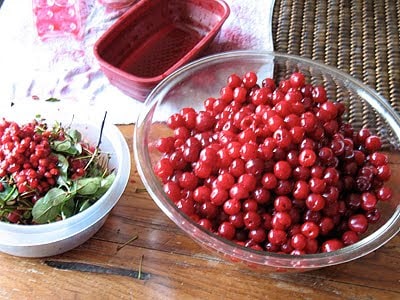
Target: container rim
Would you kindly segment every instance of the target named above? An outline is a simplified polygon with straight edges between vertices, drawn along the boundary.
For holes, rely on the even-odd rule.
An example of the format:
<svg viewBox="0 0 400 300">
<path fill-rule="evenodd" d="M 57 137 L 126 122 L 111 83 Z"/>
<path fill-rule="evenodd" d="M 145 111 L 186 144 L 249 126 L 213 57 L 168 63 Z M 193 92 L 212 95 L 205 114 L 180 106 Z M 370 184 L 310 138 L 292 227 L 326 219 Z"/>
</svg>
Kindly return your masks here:
<svg viewBox="0 0 400 300">
<path fill-rule="evenodd" d="M 44 245 L 65 240 L 86 230 L 98 221 L 105 218 L 118 201 L 127 185 L 130 173 L 130 170 L 125 167 L 131 163 L 129 149 L 125 139 L 119 129 L 114 124 L 108 124 L 104 126 L 103 137 L 113 148 L 112 156 L 115 156 L 116 163 L 115 168 L 117 170 L 115 180 L 105 194 L 92 205 L 85 210 L 64 220 L 46 224 L 28 225 L 12 224 L 0 222 L 0 226 L 1 246 L 12 247 L 28 247 Z M 84 127 L 99 128 L 99 126 L 87 121 L 84 124 L 82 120 L 73 123 L 72 127 Z"/>
</svg>

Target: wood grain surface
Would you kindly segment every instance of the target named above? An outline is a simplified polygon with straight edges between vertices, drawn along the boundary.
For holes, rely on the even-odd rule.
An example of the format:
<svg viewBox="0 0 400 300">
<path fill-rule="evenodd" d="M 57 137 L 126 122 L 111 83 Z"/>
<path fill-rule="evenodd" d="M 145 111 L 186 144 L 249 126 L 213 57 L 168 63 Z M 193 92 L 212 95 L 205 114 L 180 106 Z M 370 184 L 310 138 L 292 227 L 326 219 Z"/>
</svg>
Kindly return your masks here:
<svg viewBox="0 0 400 300">
<path fill-rule="evenodd" d="M 52 257 L 36 259 L 19 258 L 0 253 L 0 299 L 7 299 L 400 299 L 400 237 L 396 236 L 389 243 L 367 256 L 345 264 L 308 272 L 295 274 L 261 273 L 222 260 L 192 240 L 162 213 L 146 192 L 132 162 L 130 182 L 122 197 L 99 232 L 86 243 L 64 254 Z M 118 126 L 126 138 L 132 154 L 133 125 Z M 136 235 L 136 240 L 121 248 L 123 244 Z"/>
</svg>

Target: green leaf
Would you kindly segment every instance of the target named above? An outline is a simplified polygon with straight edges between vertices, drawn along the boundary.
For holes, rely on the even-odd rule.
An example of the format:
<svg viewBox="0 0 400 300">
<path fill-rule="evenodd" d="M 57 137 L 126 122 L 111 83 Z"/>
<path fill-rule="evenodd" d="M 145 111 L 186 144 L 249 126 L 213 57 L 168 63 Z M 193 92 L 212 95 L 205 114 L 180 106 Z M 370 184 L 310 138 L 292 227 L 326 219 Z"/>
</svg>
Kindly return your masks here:
<svg viewBox="0 0 400 300">
<path fill-rule="evenodd" d="M 68 134 L 71 138 L 74 143 L 79 143 L 81 141 L 82 137 L 81 133 L 78 130 L 72 129 L 68 131 Z"/>
<path fill-rule="evenodd" d="M 52 97 L 45 100 L 47 102 L 60 102 L 61 100 L 57 98 Z"/>
<path fill-rule="evenodd" d="M 77 154 L 81 154 L 83 150 L 82 147 L 82 145 L 80 143 L 76 143 L 74 146 L 77 152 Z"/>
<path fill-rule="evenodd" d="M 61 131 L 62 129 L 61 123 L 57 121 L 55 121 L 55 123 L 53 125 L 53 132 L 54 132 L 56 133 Z"/>
<path fill-rule="evenodd" d="M 54 221 L 61 212 L 63 204 L 74 196 L 74 193 L 67 192 L 62 189 L 58 188 L 51 188 L 46 194 L 46 195 L 38 200 L 33 207 L 32 212 L 33 220 L 38 223 L 45 223 Z"/>
<path fill-rule="evenodd" d="M 29 220 L 31 218 L 32 214 L 30 210 L 28 210 L 23 213 L 23 217 L 25 220 Z"/>
<path fill-rule="evenodd" d="M 85 210 L 91 206 L 92 204 L 90 200 L 88 199 L 86 200 L 80 205 L 79 212 L 81 212 Z"/>
<path fill-rule="evenodd" d="M 69 200 L 62 204 L 61 211 L 61 215 L 63 219 L 69 218 L 70 217 L 74 215 L 75 211 L 75 203 L 73 199 L 74 198 L 70 198 Z"/>
<path fill-rule="evenodd" d="M 57 178 L 57 183 L 61 186 L 65 186 L 67 187 L 70 183 L 70 181 L 68 179 L 68 173 L 67 175 L 69 165 L 68 161 L 64 155 L 60 154 L 56 154 L 57 158 L 58 158 L 58 162 L 57 166 L 60 172 L 59 176 Z"/>
<path fill-rule="evenodd" d="M 9 185 L 8 183 L 4 182 L 2 182 L 4 189 L 0 194 L 0 203 L 3 203 L 7 201 L 13 200 L 17 198 L 19 194 L 17 189 L 15 185 Z"/>
<path fill-rule="evenodd" d="M 57 140 L 52 142 L 52 149 L 58 152 L 64 153 L 72 155 L 76 155 L 80 153 L 79 151 L 80 150 L 76 148 L 75 144 L 72 143 L 71 140 L 67 139 L 66 140 L 60 141 Z"/>
<path fill-rule="evenodd" d="M 116 176 L 114 172 L 110 174 L 106 177 L 102 179 L 101 184 L 101 188 L 103 188 L 107 190 L 109 189 L 114 181 Z"/>
<path fill-rule="evenodd" d="M 106 192 L 111 186 L 114 181 L 116 176 L 114 172 L 113 172 L 101 180 L 101 182 L 100 186 L 95 195 L 98 199 L 99 198 L 106 193 Z"/>
<path fill-rule="evenodd" d="M 70 140 L 66 139 L 61 141 L 57 140 L 52 142 L 52 148 L 56 151 L 63 152 L 67 152 L 72 146 L 72 144 Z"/>
<path fill-rule="evenodd" d="M 93 177 L 91 178 L 81 178 L 77 180 L 76 181 L 76 192 L 81 195 L 92 195 L 96 193 L 96 192 L 99 188 L 100 187 L 102 178 L 100 177 Z"/>
</svg>

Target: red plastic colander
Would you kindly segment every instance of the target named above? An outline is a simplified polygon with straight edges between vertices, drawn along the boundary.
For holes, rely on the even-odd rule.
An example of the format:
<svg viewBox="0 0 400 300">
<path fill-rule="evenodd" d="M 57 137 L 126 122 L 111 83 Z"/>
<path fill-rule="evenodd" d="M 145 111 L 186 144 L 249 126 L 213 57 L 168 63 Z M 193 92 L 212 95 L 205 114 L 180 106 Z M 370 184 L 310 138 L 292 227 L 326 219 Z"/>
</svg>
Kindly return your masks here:
<svg viewBox="0 0 400 300">
<path fill-rule="evenodd" d="M 203 49 L 212 41 L 229 15 L 230 10 L 227 4 L 221 0 L 142 0 L 133 6 L 104 33 L 94 45 L 94 54 L 100 65 L 101 69 L 108 78 L 111 83 L 136 100 L 143 101 L 155 85 L 178 68 L 198 56 Z"/>
</svg>

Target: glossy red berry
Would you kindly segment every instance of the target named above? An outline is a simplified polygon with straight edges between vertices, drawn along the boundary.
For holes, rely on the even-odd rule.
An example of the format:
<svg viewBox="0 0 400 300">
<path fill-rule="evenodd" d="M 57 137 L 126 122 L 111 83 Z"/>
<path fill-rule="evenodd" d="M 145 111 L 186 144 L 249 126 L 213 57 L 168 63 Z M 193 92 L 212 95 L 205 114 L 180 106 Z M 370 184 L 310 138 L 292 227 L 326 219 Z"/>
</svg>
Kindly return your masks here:
<svg viewBox="0 0 400 300">
<path fill-rule="evenodd" d="M 234 238 L 236 229 L 235 228 L 230 222 L 224 222 L 219 226 L 218 230 L 218 234 L 223 237 L 229 240 L 231 240 Z"/>
<path fill-rule="evenodd" d="M 165 183 L 163 189 L 166 194 L 172 201 L 177 202 L 181 199 L 181 189 L 178 184 L 171 181 Z"/>
<path fill-rule="evenodd" d="M 257 78 L 258 80 L 256 73 L 252 72 L 247 72 L 244 76 L 243 80 L 242 81 L 244 86 L 249 89 L 255 86 L 257 82 Z"/>
<path fill-rule="evenodd" d="M 286 196 L 282 195 L 275 198 L 274 205 L 275 211 L 280 212 L 288 212 L 292 207 L 292 202 L 290 198 Z"/>
<path fill-rule="evenodd" d="M 318 237 L 319 233 L 319 229 L 318 225 L 313 222 L 309 221 L 307 221 L 301 225 L 301 232 L 306 238 L 310 239 L 314 239 Z"/>
<path fill-rule="evenodd" d="M 367 229 L 368 227 L 368 221 L 366 217 L 362 214 L 357 214 L 350 216 L 348 220 L 348 228 L 357 233 L 363 234 Z"/>
<path fill-rule="evenodd" d="M 228 86 L 232 88 L 239 87 L 241 84 L 242 83 L 242 79 L 236 74 L 232 74 L 228 77 L 227 82 Z"/>
<path fill-rule="evenodd" d="M 290 165 L 287 161 L 279 161 L 275 163 L 274 168 L 274 174 L 277 179 L 284 180 L 288 179 L 290 177 L 292 170 L 291 166 Z"/>
<path fill-rule="evenodd" d="M 299 250 L 303 250 L 306 247 L 307 243 L 307 238 L 301 233 L 296 233 L 298 234 L 294 234 L 291 238 L 291 246 L 295 249 Z"/>
<path fill-rule="evenodd" d="M 285 230 L 289 228 L 292 223 L 292 221 L 290 216 L 287 212 L 281 211 L 277 211 L 273 216 L 271 222 L 272 228 L 276 229 Z"/>
<path fill-rule="evenodd" d="M 367 211 L 373 210 L 376 207 L 377 203 L 377 199 L 374 193 L 366 192 L 361 195 L 361 208 Z"/>
<path fill-rule="evenodd" d="M 311 193 L 306 199 L 306 205 L 310 211 L 318 211 L 322 210 L 325 206 L 325 198 L 323 197 L 319 194 Z"/>
<path fill-rule="evenodd" d="M 202 203 L 210 200 L 210 196 L 211 192 L 210 188 L 206 186 L 199 186 L 194 190 L 193 195 L 193 199 L 197 202 Z"/>
<path fill-rule="evenodd" d="M 292 87 L 296 88 L 300 88 L 304 86 L 305 82 L 305 78 L 303 74 L 299 72 L 294 72 L 290 77 L 290 83 Z"/>
<path fill-rule="evenodd" d="M 257 229 L 261 224 L 261 219 L 260 215 L 256 212 L 252 211 L 249 211 L 244 214 L 243 219 L 245 227 L 250 230 L 255 229 Z"/>
<path fill-rule="evenodd" d="M 312 97 L 313 101 L 317 102 L 318 103 L 323 103 L 327 100 L 326 95 L 326 91 L 324 87 L 322 86 L 315 86 L 312 90 Z"/>
<path fill-rule="evenodd" d="M 287 238 L 287 235 L 285 231 L 283 230 L 275 229 L 271 229 L 268 233 L 268 239 L 271 244 L 276 245 L 281 245 L 286 242 Z"/>
<path fill-rule="evenodd" d="M 392 197 L 392 193 L 393 195 L 392 189 L 390 187 L 382 186 L 384 187 L 379 188 L 376 193 L 376 197 L 381 201 L 389 201 Z"/>
<path fill-rule="evenodd" d="M 325 241 L 321 246 L 321 252 L 330 252 L 338 250 L 344 247 L 344 246 L 343 242 L 339 239 L 332 239 Z"/>
<path fill-rule="evenodd" d="M 355 243 L 359 241 L 359 236 L 355 231 L 349 230 L 347 231 L 346 231 L 342 234 L 342 238 L 341 238 L 344 245 L 350 245 Z"/>
<path fill-rule="evenodd" d="M 299 164 L 304 167 L 310 167 L 314 165 L 316 161 L 317 157 L 317 156 L 313 150 L 311 149 L 305 149 L 300 152 L 298 160 L 299 160 Z"/>
</svg>

